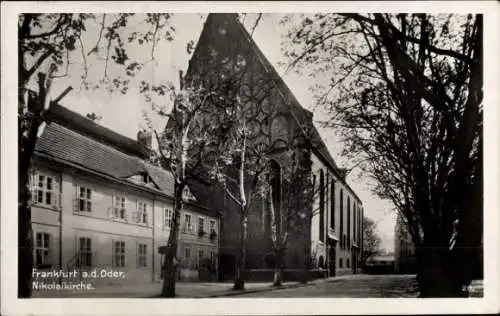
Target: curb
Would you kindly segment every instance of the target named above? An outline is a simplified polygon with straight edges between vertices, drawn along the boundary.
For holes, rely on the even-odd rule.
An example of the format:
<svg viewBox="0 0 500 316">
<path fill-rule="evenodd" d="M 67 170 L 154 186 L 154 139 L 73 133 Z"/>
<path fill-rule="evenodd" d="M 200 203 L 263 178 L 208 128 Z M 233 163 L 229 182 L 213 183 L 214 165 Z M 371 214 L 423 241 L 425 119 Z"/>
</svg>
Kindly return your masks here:
<svg viewBox="0 0 500 316">
<path fill-rule="evenodd" d="M 271 286 L 263 288 L 250 289 L 241 291 L 229 292 L 222 293 L 216 294 L 211 294 L 206 296 L 196 297 L 197 298 L 210 298 L 225 297 L 234 296 L 245 295 L 245 294 L 271 291 L 287 289 L 294 288 L 306 287 L 315 285 L 323 283 L 330 283 L 344 279 L 342 278 L 327 278 L 323 279 L 313 280 L 306 283 L 296 283 L 284 285 L 277 287 Z"/>
</svg>

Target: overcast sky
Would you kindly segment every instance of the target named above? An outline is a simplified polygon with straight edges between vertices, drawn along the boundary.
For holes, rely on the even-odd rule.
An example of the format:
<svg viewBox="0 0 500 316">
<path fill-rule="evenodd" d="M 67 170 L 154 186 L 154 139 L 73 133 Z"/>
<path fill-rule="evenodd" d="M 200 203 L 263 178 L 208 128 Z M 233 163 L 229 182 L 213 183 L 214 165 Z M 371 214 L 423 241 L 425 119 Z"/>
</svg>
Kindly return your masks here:
<svg viewBox="0 0 500 316">
<path fill-rule="evenodd" d="M 135 139 L 138 129 L 145 126 L 143 111 L 152 113 L 150 107 L 136 91 L 132 89 L 125 96 L 118 93 L 111 94 L 103 91 L 88 91 L 79 89 L 81 72 L 76 62 L 72 67 L 68 77 L 54 82 L 54 96 L 71 84 L 75 89 L 61 101 L 63 105 L 83 115 L 93 112 L 102 117 L 101 124 L 121 134 Z M 147 81 L 156 81 L 163 79 L 177 82 L 179 70 L 186 71 L 189 56 L 186 51 L 186 44 L 191 40 L 197 41 L 201 32 L 206 15 L 190 14 L 175 14 L 171 21 L 176 29 L 173 41 L 164 43 L 158 46 L 156 52 L 156 63 L 151 63 L 141 72 L 141 78 Z M 382 248 L 392 251 L 394 247 L 394 236 L 395 214 L 391 211 L 392 207 L 391 203 L 379 199 L 371 193 L 371 187 L 364 178 L 358 179 L 353 174 L 347 179 L 363 202 L 366 216 L 372 219 L 377 223 L 378 233 L 382 240 Z M 281 49 L 285 29 L 278 24 L 280 16 L 273 14 L 264 14 L 253 36 L 256 43 L 281 75 L 285 70 L 277 65 L 281 61 L 285 61 Z M 309 89 L 314 83 L 309 78 L 289 72 L 283 78 L 304 108 L 314 110 L 314 120 L 321 120 L 325 114 L 319 109 L 314 107 L 314 100 Z M 341 157 L 342 145 L 336 138 L 332 131 L 323 129 L 316 124 L 332 155 L 340 167 L 349 167 L 353 164 Z M 84 45 L 88 51 L 95 44 L 97 33 L 95 29 L 89 28 L 89 34 L 84 37 Z M 93 61 L 89 57 L 90 73 L 100 73 L 103 62 Z M 251 14 L 245 18 L 245 26 L 250 30 L 253 26 L 257 15 Z M 151 116 L 154 126 L 159 129 L 165 124 L 163 119 Z M 144 49 L 132 51 L 130 55 L 138 57 L 148 52 Z"/>
</svg>

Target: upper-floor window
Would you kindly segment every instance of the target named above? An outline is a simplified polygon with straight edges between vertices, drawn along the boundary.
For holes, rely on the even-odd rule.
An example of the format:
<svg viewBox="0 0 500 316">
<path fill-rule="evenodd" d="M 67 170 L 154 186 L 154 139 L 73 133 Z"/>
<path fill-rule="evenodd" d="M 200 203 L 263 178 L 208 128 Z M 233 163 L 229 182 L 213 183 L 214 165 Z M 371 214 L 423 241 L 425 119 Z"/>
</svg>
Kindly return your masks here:
<svg viewBox="0 0 500 316">
<path fill-rule="evenodd" d="M 319 209 L 319 240 L 324 242 L 325 238 L 324 223 L 325 201 L 325 183 L 324 174 L 323 170 L 320 171 L 319 198 L 319 204 L 320 202 Z"/>
<path fill-rule="evenodd" d="M 192 232 L 193 230 L 193 228 L 191 222 L 191 215 L 189 214 L 185 214 L 184 219 L 184 231 L 187 232 Z"/>
<path fill-rule="evenodd" d="M 91 212 L 92 210 L 92 189 L 84 186 L 79 186 L 77 191 L 78 193 L 76 206 L 76 210 L 80 212 Z"/>
<path fill-rule="evenodd" d="M 330 228 L 333 230 L 335 230 L 335 182 L 332 178 L 331 185 L 331 192 L 330 190 L 331 195 L 330 212 Z"/>
<path fill-rule="evenodd" d="M 198 234 L 200 234 L 200 235 L 205 233 L 204 226 L 204 218 L 200 216 L 199 218 L 198 216 Z"/>
<path fill-rule="evenodd" d="M 147 208 L 148 210 L 147 203 L 143 201 L 138 201 L 138 204 L 137 211 L 135 214 L 135 223 L 142 224 L 148 224 L 148 213 Z"/>
<path fill-rule="evenodd" d="M 55 177 L 50 176 L 43 174 L 37 171 L 33 177 L 32 189 L 33 187 L 32 199 L 35 204 L 50 206 L 58 206 L 58 184 Z"/>
<path fill-rule="evenodd" d="M 125 267 L 125 252 L 126 250 L 124 241 L 115 241 L 113 245 L 113 267 Z"/>
<path fill-rule="evenodd" d="M 343 236 L 344 234 L 344 199 L 343 190 L 341 187 L 340 192 L 340 234 L 341 238 L 340 243 L 340 248 L 343 249 L 345 248 L 345 241 Z"/>
<path fill-rule="evenodd" d="M 210 220 L 210 233 L 212 234 L 216 233 L 216 227 L 215 229 L 216 221 L 214 220 Z"/>
<path fill-rule="evenodd" d="M 163 224 L 164 228 L 171 228 L 173 224 L 173 210 L 171 209 L 165 208 L 164 211 L 164 222 Z"/>
<path fill-rule="evenodd" d="M 112 214 L 114 218 L 125 220 L 127 219 L 126 202 L 126 201 L 125 197 L 121 196 L 115 196 L 114 199 L 113 210 L 113 214 Z"/>
<path fill-rule="evenodd" d="M 49 267 L 51 264 L 50 259 L 51 249 L 50 244 L 51 240 L 51 236 L 47 233 L 41 232 L 37 232 L 35 235 L 35 246 L 34 248 L 35 252 L 34 261 L 34 265 L 39 268 Z"/>
</svg>

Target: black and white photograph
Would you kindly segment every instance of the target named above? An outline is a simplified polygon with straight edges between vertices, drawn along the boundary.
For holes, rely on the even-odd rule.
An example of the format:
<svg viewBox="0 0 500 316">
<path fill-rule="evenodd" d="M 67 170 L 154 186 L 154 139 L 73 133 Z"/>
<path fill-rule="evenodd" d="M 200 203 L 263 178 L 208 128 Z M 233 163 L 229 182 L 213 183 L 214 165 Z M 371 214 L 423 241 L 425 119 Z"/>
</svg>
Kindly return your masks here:
<svg viewBox="0 0 500 316">
<path fill-rule="evenodd" d="M 254 307 L 261 313 L 346 313 L 334 303 L 341 298 L 358 305 L 360 313 L 413 313 L 411 309 L 388 310 L 391 302 L 405 302 L 432 312 L 430 305 L 446 301 L 452 314 L 454 301 L 466 307 L 456 311 L 498 312 L 498 230 L 498 115 L 497 110 L 498 62 L 487 59 L 498 55 L 498 38 L 493 39 L 499 5 L 485 0 L 480 6 L 427 5 L 374 6 L 363 1 L 319 3 L 317 8 L 301 3 L 260 2 L 243 4 L 169 2 L 145 5 L 101 1 L 97 3 L 2 3 L 2 63 L 2 91 L 10 91 L 2 100 L 2 311 L 15 306 L 30 314 L 60 312 L 57 301 L 71 309 L 101 299 L 95 310 L 87 306 L 69 313 L 103 313 L 118 313 L 106 300 L 123 299 L 120 314 L 184 313 L 180 301 L 193 314 L 252 313 Z M 314 307 L 313 299 L 322 299 L 321 312 Z M 177 304 L 175 309 L 161 309 L 162 304 Z M 127 311 L 128 302 L 139 302 Z"/>
</svg>

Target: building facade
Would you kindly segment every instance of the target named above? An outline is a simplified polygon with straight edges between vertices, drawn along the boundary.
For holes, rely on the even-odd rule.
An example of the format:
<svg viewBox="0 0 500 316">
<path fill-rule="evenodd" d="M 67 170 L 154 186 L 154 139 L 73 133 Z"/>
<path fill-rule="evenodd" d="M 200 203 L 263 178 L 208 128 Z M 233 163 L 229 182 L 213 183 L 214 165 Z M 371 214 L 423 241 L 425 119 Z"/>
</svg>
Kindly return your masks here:
<svg viewBox="0 0 500 316">
<path fill-rule="evenodd" d="M 287 148 L 297 148 L 307 142 L 308 160 L 304 162 L 309 168 L 314 195 L 313 203 L 301 211 L 303 220 L 299 228 L 289 235 L 285 256 L 285 277 L 287 270 L 301 269 L 307 261 L 310 269 L 323 271 L 325 276 L 359 272 L 361 268 L 363 203 L 345 180 L 345 172 L 338 167 L 313 124 L 313 114 L 302 107 L 271 64 L 257 46 L 235 14 L 209 14 L 186 72 L 186 81 L 198 81 L 205 85 L 216 85 L 219 79 L 240 75 L 237 95 L 243 105 L 248 126 L 251 131 L 253 144 L 263 144 L 270 149 L 272 160 L 282 169 L 287 162 L 283 155 Z M 273 247 L 270 235 L 270 219 L 268 202 L 259 198 L 248 214 L 247 271 L 273 271 Z M 220 250 L 221 254 L 220 279 L 233 278 L 235 261 L 238 254 L 240 232 L 238 207 L 221 191 L 219 208 L 222 212 Z M 277 200 L 273 205 L 280 205 L 283 201 Z M 303 199 L 299 193 L 295 198 Z M 209 68 L 215 63 L 214 71 Z"/>
<path fill-rule="evenodd" d="M 32 223 L 34 243 L 34 267 L 41 272 L 55 269 L 85 271 L 110 271 L 125 272 L 123 278 L 107 277 L 104 272 L 102 276 L 92 280 L 93 285 L 104 284 L 149 283 L 161 280 L 163 259 L 161 247 L 166 245 L 172 224 L 173 206 L 173 178 L 170 173 L 147 163 L 151 141 L 150 135 L 140 132 L 137 141 L 121 136 L 57 104 L 52 106 L 48 115 L 48 123 L 37 143 L 31 175 L 32 203 Z M 217 211 L 208 208 L 199 203 L 196 196 L 187 189 L 185 193 L 185 207 L 181 217 L 181 229 L 178 251 L 180 280 L 214 279 L 216 275 L 219 237 L 219 219 Z"/>
</svg>

